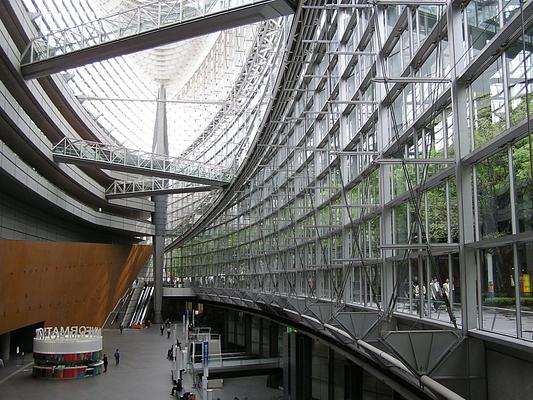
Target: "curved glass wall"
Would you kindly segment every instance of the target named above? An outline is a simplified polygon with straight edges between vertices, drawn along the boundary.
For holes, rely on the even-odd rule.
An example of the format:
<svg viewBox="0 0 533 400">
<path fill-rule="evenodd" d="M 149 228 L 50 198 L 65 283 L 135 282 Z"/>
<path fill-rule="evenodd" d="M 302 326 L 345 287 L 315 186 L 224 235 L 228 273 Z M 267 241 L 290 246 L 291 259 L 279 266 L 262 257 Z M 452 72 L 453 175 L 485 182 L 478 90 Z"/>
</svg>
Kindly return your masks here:
<svg viewBox="0 0 533 400">
<path fill-rule="evenodd" d="M 532 151 L 531 45 L 533 30 L 520 18 L 532 10 L 527 2 L 521 11 L 519 1 L 471 1 L 462 9 L 451 6 L 377 6 L 353 8 L 331 6 L 323 10 L 315 36 L 297 39 L 311 44 L 312 51 L 294 54 L 293 59 L 306 65 L 298 77 L 290 77 L 299 83 L 285 108 L 286 113 L 266 156 L 231 205 L 200 234 L 167 254 L 172 279 L 181 284 L 235 289 L 282 296 L 304 296 L 308 299 L 333 301 L 439 321 L 531 340 L 533 318 L 531 276 L 533 272 Z"/>
</svg>

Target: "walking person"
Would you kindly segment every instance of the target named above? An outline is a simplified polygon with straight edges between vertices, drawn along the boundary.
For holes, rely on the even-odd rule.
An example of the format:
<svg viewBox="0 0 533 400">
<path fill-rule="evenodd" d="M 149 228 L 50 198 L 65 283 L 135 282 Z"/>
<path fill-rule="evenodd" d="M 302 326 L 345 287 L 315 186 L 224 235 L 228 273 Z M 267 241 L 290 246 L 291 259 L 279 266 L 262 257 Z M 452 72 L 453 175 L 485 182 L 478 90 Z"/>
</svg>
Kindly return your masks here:
<svg viewBox="0 0 533 400">
<path fill-rule="evenodd" d="M 167 329 L 167 339 L 171 338 L 170 337 L 171 331 L 169 326 Z"/>
<path fill-rule="evenodd" d="M 423 313 L 423 315 L 427 315 L 424 303 L 426 296 L 426 286 L 422 284 L 422 288 L 420 288 L 420 285 L 417 279 L 417 277 L 414 278 L 413 286 L 414 304 L 416 312 L 416 313 L 420 313 L 421 309 Z M 422 308 L 419 307 L 422 306 Z"/>
<path fill-rule="evenodd" d="M 122 336 L 123 332 L 123 327 L 122 322 L 119 327 L 120 333 Z"/>
<path fill-rule="evenodd" d="M 445 283 L 441 286 L 443 286 L 443 289 L 444 293 L 448 299 L 451 305 L 450 297 L 449 299 L 450 289 L 449 280 L 450 279 L 446 278 Z"/>
<path fill-rule="evenodd" d="M 108 363 L 108 359 L 106 354 L 105 353 L 103 359 L 104 373 L 108 372 L 107 371 Z"/>
<path fill-rule="evenodd" d="M 118 366 L 120 361 L 120 356 L 119 349 L 117 348 L 114 354 L 116 364 L 114 365 Z"/>
<path fill-rule="evenodd" d="M 436 277 L 433 277 L 432 281 L 430 284 L 431 294 L 432 300 L 432 304 L 435 311 L 438 311 L 441 294 L 441 290 L 440 285 Z"/>
<path fill-rule="evenodd" d="M 164 332 L 164 325 L 165 324 L 161 323 L 160 328 L 161 336 L 163 336 Z"/>
<path fill-rule="evenodd" d="M 183 390 L 183 386 L 182 381 L 183 380 L 179 379 L 175 383 L 173 387 L 171 392 L 171 396 L 177 395 L 178 397 Z"/>
</svg>

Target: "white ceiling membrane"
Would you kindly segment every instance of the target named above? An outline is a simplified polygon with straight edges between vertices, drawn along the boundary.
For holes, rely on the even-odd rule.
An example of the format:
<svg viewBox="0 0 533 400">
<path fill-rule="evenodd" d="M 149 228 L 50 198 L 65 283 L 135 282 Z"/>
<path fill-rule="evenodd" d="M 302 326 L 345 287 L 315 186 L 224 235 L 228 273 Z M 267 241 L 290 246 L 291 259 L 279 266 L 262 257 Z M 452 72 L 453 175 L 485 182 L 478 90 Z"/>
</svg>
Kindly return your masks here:
<svg viewBox="0 0 533 400">
<path fill-rule="evenodd" d="M 155 83 L 157 88 L 162 83 L 167 88 L 167 92 L 171 95 L 181 88 L 192 76 L 215 42 L 220 33 L 216 33 L 162 46 L 126 56 L 125 58 L 133 63 L 138 70 L 141 77 L 146 80 Z M 179 1 L 164 1 L 160 2 L 137 0 L 98 0 L 99 9 L 101 13 L 100 17 L 143 6 L 143 15 L 157 19 L 158 13 L 185 13 L 191 16 L 200 15 L 200 11 L 203 6 L 203 2 L 188 2 L 181 9 Z"/>
<path fill-rule="evenodd" d="M 85 109 L 108 133 L 125 146 L 146 151 L 151 151 L 155 118 L 157 91 L 162 83 L 167 89 L 167 99 L 181 102 L 167 102 L 167 113 L 170 155 L 179 155 L 198 137 L 220 109 L 241 69 L 252 42 L 254 26 L 247 26 L 191 39 L 69 70 L 68 84 L 74 95 L 79 97 Z M 29 12 L 36 12 L 41 15 L 35 21 L 42 33 L 59 30 L 140 6 L 151 7 L 168 7 L 169 12 L 174 12 L 177 1 L 103 0 L 23 0 Z M 187 13 L 195 14 L 195 2 L 188 2 Z M 198 1 L 198 7 L 203 7 L 203 1 Z"/>
</svg>

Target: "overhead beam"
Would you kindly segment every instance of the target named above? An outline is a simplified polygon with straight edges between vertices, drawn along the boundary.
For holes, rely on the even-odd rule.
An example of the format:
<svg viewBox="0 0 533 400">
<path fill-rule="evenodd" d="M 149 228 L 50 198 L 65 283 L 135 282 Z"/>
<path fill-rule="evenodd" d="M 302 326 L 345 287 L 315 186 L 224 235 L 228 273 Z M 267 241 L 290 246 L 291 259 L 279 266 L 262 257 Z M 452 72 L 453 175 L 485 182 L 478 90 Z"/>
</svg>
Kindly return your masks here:
<svg viewBox="0 0 533 400">
<path fill-rule="evenodd" d="M 65 70 L 148 49 L 220 31 L 292 14 L 296 8 L 292 0 L 261 0 L 252 4 L 248 4 L 204 15 L 184 21 L 180 19 L 174 23 L 144 31 L 141 22 L 136 26 L 126 28 L 132 30 L 134 34 L 120 37 L 122 30 L 118 32 L 98 32 L 100 24 L 104 19 L 93 21 L 84 25 L 67 29 L 63 31 L 32 40 L 22 62 L 21 73 L 26 80 L 45 76 Z M 64 44 L 57 41 L 67 37 L 73 37 L 77 39 L 71 42 L 66 39 Z M 84 38 L 85 32 L 91 32 L 91 38 Z M 108 36 L 119 38 L 105 41 Z M 54 51 L 61 54 L 50 56 Z M 99 42 L 95 46 L 92 42 Z M 76 50 L 69 51 L 72 48 Z"/>
<path fill-rule="evenodd" d="M 168 99 L 164 100 L 144 98 L 130 98 L 108 97 L 78 95 L 76 97 L 81 101 L 100 101 L 123 102 L 132 102 L 167 103 L 184 104 L 207 105 L 223 105 L 226 103 L 224 101 L 214 100 L 188 99 Z"/>
</svg>

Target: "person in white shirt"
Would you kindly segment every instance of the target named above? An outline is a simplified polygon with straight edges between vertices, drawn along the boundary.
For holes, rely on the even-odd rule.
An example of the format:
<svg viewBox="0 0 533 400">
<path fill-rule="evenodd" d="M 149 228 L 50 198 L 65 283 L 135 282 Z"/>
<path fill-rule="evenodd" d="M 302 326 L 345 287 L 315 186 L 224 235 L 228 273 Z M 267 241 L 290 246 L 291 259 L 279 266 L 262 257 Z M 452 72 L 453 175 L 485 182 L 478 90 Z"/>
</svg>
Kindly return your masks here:
<svg viewBox="0 0 533 400">
<path fill-rule="evenodd" d="M 438 311 L 439 307 L 439 303 L 441 296 L 441 290 L 440 285 L 436 277 L 433 277 L 432 281 L 430 284 L 431 294 L 433 307 L 435 311 Z"/>
</svg>

